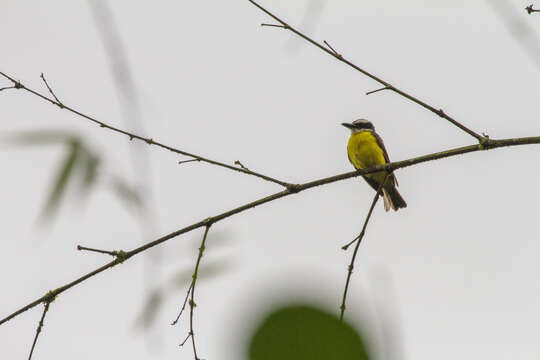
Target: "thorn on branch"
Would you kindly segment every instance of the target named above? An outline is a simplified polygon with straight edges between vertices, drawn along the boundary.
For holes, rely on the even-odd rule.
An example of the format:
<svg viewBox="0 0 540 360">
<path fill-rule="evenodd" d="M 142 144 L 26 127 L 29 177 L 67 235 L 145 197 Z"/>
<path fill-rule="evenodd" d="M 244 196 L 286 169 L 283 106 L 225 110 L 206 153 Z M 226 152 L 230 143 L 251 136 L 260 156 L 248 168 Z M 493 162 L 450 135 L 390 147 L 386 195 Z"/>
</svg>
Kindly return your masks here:
<svg viewBox="0 0 540 360">
<path fill-rule="evenodd" d="M 202 161 L 198 158 L 194 158 L 194 159 L 185 160 L 177 162 L 179 163 L 177 164 L 181 164 L 191 162 L 195 162 L 195 161 L 197 162 Z"/>
<path fill-rule="evenodd" d="M 251 171 L 246 167 L 238 160 L 237 160 L 233 162 L 235 163 L 234 164 L 240 167 L 244 170 L 247 171 Z"/>
<path fill-rule="evenodd" d="M 154 144 L 154 142 L 152 138 L 148 138 L 143 140 L 145 141 L 145 142 L 150 145 Z"/>
<path fill-rule="evenodd" d="M 49 92 L 54 98 L 56 100 L 55 105 L 56 105 L 62 109 L 65 107 L 62 103 L 57 97 L 50 86 L 45 78 L 43 73 L 42 72 L 40 76 L 41 78 L 45 84 Z"/>
<path fill-rule="evenodd" d="M 261 23 L 261 27 L 276 27 L 285 29 L 289 29 L 291 27 L 287 24 L 283 25 L 279 24 L 275 24 Z"/>
<path fill-rule="evenodd" d="M 326 45 L 336 57 L 341 58 L 342 58 L 342 55 L 335 50 L 326 40 L 323 40 L 323 41 Z"/>
<path fill-rule="evenodd" d="M 390 86 L 387 86 L 374 90 L 367 92 L 366 91 L 366 95 L 369 95 L 380 91 L 392 89 Z"/>
</svg>

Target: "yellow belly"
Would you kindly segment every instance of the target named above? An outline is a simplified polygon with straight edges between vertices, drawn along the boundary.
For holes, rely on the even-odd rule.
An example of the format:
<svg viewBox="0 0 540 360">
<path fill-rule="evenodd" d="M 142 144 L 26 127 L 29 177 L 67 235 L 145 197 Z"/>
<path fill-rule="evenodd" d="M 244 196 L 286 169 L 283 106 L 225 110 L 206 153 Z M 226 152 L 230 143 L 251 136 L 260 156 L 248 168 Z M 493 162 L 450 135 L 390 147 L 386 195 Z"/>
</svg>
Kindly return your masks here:
<svg viewBox="0 0 540 360">
<path fill-rule="evenodd" d="M 379 146 L 375 138 L 370 131 L 363 131 L 352 135 L 351 135 L 348 142 L 347 149 L 348 155 L 351 162 L 356 169 L 364 169 L 378 165 L 382 165 L 386 163 L 383 153 L 383 151 Z M 384 172 L 377 172 L 379 173 L 367 174 L 366 177 L 374 179 L 378 181 L 383 181 L 385 176 Z"/>
</svg>

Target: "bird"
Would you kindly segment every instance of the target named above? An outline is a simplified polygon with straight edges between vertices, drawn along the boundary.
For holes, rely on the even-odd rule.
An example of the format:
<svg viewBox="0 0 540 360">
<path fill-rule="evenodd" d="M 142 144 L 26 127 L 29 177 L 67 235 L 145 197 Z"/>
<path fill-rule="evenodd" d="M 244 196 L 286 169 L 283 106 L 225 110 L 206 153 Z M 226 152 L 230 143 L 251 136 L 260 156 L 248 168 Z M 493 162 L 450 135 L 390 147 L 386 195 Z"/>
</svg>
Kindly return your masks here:
<svg viewBox="0 0 540 360">
<path fill-rule="evenodd" d="M 349 123 L 342 123 L 343 126 L 351 130 L 351 134 L 347 146 L 347 152 L 349 160 L 355 169 L 359 170 L 385 164 L 390 162 L 389 158 L 382 139 L 376 132 L 373 123 L 365 119 L 359 119 Z M 407 207 L 406 202 L 397 190 L 398 183 L 394 174 L 390 173 L 386 179 L 388 171 L 382 171 L 363 175 L 363 177 L 371 187 L 378 191 L 381 183 L 386 180 L 382 189 L 382 195 L 384 203 L 384 207 L 387 212 L 391 209 L 396 210 Z"/>
</svg>

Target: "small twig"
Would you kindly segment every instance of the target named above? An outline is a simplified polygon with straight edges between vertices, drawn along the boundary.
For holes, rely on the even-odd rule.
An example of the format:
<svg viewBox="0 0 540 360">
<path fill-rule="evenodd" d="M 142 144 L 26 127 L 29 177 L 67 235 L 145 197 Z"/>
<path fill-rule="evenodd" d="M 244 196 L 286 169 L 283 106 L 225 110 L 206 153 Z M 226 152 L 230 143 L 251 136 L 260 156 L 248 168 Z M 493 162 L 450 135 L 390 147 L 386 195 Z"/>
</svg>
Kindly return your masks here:
<svg viewBox="0 0 540 360">
<path fill-rule="evenodd" d="M 43 73 L 40 74 L 41 80 L 42 79 L 51 95 L 53 96 L 56 101 L 56 105 L 60 107 L 60 108 L 64 108 L 64 106 L 60 100 L 57 97 L 45 78 Z"/>
<path fill-rule="evenodd" d="M 188 163 L 191 162 L 195 162 L 195 161 L 197 162 L 202 161 L 200 159 L 196 158 L 187 160 L 179 161 L 178 164 Z"/>
<path fill-rule="evenodd" d="M 10 87 L 6 87 L 0 88 L 0 92 L 1 91 L 9 89 L 15 89 L 18 87 L 14 86 L 8 86 Z"/>
<path fill-rule="evenodd" d="M 180 318 L 185 308 L 188 301 L 189 296 L 193 287 L 193 280 L 192 283 L 190 285 L 186 294 L 186 296 L 180 311 L 178 315 L 175 320 L 170 324 L 172 325 L 176 325 Z"/>
<path fill-rule="evenodd" d="M 76 249 L 80 251 L 83 250 L 105 254 L 115 257 L 115 264 L 122 263 L 126 260 L 131 256 L 130 254 L 122 250 L 109 251 L 105 250 L 91 248 L 85 247 L 78 245 Z"/>
<path fill-rule="evenodd" d="M 374 208 L 376 204 L 384 186 L 387 180 L 390 176 L 392 172 L 388 172 L 385 177 L 382 183 L 380 184 L 372 202 L 366 218 L 363 225 L 362 229 L 359 235 L 353 242 L 357 241 L 348 269 L 348 272 L 344 292 L 342 299 L 342 303 L 340 307 L 340 320 L 343 320 L 344 312 L 346 307 L 345 306 L 346 299 L 354 265 L 359 246 L 364 235 L 368 223 L 371 217 Z M 351 244 L 347 244 L 347 245 L 341 249 L 345 249 Z"/>
<path fill-rule="evenodd" d="M 253 0 L 248 0 L 248 1 L 282 25 L 282 27 L 290 31 L 332 56 L 382 85 L 389 88 L 396 93 L 402 96 L 428 110 L 439 115 L 454 125 L 470 135 L 476 138 L 479 142 L 483 141 L 482 136 L 465 126 L 446 114 L 440 112 L 436 108 L 409 94 L 395 87 L 389 83 L 367 71 L 361 68 L 334 51 L 327 48 L 322 44 L 314 40 L 288 24 L 265 8 Z"/>
<path fill-rule="evenodd" d="M 332 51 L 336 57 L 342 57 L 342 55 L 335 50 L 326 40 L 323 40 L 323 41 L 327 46 Z"/>
<path fill-rule="evenodd" d="M 528 14 L 530 14 L 534 12 L 540 12 L 540 10 L 539 9 L 535 9 L 533 8 L 533 4 L 532 4 L 528 6 L 524 9 L 526 10 Z"/>
<path fill-rule="evenodd" d="M 181 347 L 183 346 L 192 335 L 191 331 L 190 333 L 189 331 L 186 337 L 179 345 Z"/>
<path fill-rule="evenodd" d="M 388 86 L 384 86 L 384 87 L 374 90 L 367 92 L 366 91 L 366 95 L 369 95 L 380 91 L 387 90 L 388 90 L 392 88 Z"/>
<path fill-rule="evenodd" d="M 34 349 L 37 342 L 37 340 L 40 334 L 44 324 L 44 320 L 47 313 L 49 309 L 50 304 L 52 300 L 44 302 L 44 307 L 41 318 L 38 325 L 31 349 L 29 355 L 28 360 L 31 360 Z"/>
<path fill-rule="evenodd" d="M 288 25 L 271 24 L 265 23 L 261 23 L 261 27 L 276 27 L 286 29 L 288 28 Z"/>
<path fill-rule="evenodd" d="M 106 254 L 116 257 L 118 254 L 118 252 L 116 251 L 110 251 L 98 249 L 90 248 L 79 245 L 77 246 L 77 250 L 82 251 L 82 250 L 87 251 L 99 253 Z"/>
<path fill-rule="evenodd" d="M 234 164 L 239 166 L 243 169 L 247 171 L 251 171 L 246 167 L 238 160 L 237 159 L 234 163 Z"/>
</svg>

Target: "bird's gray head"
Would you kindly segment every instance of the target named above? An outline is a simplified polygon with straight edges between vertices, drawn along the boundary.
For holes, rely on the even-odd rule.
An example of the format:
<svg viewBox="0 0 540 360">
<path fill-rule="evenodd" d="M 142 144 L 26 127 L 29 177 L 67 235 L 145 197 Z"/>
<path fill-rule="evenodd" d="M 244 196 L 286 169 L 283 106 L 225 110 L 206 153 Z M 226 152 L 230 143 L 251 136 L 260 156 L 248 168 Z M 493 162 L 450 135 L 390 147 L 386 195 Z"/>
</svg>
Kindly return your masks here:
<svg viewBox="0 0 540 360">
<path fill-rule="evenodd" d="M 342 125 L 350 129 L 352 133 L 356 133 L 362 131 L 369 130 L 374 131 L 374 127 L 372 123 L 369 121 L 365 119 L 358 119 L 350 123 L 342 123 Z"/>
</svg>

